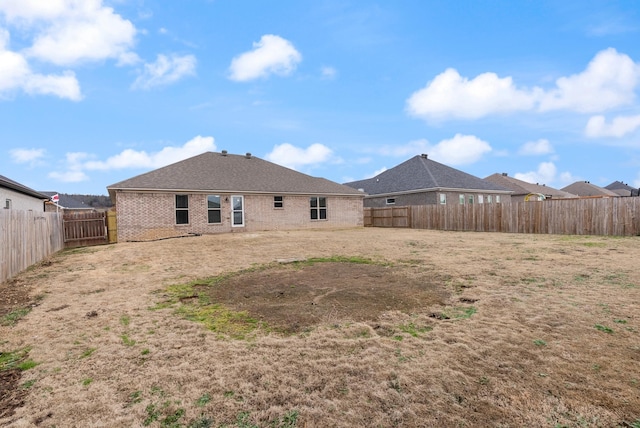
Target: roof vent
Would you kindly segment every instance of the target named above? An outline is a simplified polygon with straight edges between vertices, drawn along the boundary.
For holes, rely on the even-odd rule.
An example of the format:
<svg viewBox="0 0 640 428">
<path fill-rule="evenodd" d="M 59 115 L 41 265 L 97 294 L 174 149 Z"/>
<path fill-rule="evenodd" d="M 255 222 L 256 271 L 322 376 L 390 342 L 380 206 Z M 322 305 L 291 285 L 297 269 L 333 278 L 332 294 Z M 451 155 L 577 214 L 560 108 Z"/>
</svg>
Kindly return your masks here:
<svg viewBox="0 0 640 428">
<path fill-rule="evenodd" d="M 429 158 L 428 157 L 428 154 L 421 154 L 421 157 L 425 159 Z"/>
<path fill-rule="evenodd" d="M 508 173 L 504 172 L 503 171 L 502 176 L 506 176 L 504 177 L 508 176 Z"/>
<path fill-rule="evenodd" d="M 246 158 L 249 159 L 250 159 L 252 155 L 250 154 L 252 153 L 248 152 L 246 154 Z"/>
<path fill-rule="evenodd" d="M 222 150 L 221 153 L 222 156 L 227 156 L 227 152 L 228 154 L 227 150 Z"/>
</svg>

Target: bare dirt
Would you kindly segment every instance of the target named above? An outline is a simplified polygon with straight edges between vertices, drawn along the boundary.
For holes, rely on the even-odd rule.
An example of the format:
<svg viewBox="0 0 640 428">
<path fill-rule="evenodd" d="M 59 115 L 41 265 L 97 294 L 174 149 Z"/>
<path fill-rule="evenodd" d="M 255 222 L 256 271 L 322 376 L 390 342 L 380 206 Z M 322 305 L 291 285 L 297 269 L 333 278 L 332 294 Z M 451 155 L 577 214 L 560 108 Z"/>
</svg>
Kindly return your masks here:
<svg viewBox="0 0 640 428">
<path fill-rule="evenodd" d="M 463 426 L 640 427 L 640 271 L 635 267 L 640 253 L 639 238 L 620 238 L 467 233 L 368 228 L 332 231 L 271 232 L 206 236 L 141 243 L 129 243 L 64 251 L 0 287 L 0 353 L 29 348 L 28 358 L 39 364 L 31 369 L 0 371 L 0 426 L 19 427 L 89 426 L 236 427 Z M 240 315 L 254 323 L 241 337 L 228 333 Z M 25 315 L 11 323 L 11 314 L 26 307 Z M 316 258 L 316 262 L 291 262 Z"/>
</svg>

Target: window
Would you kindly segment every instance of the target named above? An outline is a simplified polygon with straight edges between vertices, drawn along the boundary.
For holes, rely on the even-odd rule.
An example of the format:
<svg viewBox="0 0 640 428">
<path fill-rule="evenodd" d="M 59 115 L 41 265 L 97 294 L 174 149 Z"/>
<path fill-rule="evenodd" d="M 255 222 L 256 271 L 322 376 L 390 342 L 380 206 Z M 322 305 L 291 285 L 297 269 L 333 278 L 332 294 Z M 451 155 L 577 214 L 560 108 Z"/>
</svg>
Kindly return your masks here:
<svg viewBox="0 0 640 428">
<path fill-rule="evenodd" d="M 208 220 L 209 224 L 221 223 L 221 200 L 219 195 L 208 195 L 207 198 Z"/>
<path fill-rule="evenodd" d="M 479 204 L 483 204 L 484 202 L 484 195 L 478 195 L 478 202 Z"/>
<path fill-rule="evenodd" d="M 465 196 L 462 194 L 460 194 L 459 197 L 459 203 L 462 205 L 464 205 L 465 201 Z"/>
<path fill-rule="evenodd" d="M 496 195 L 496 203 L 500 203 L 501 201 L 501 197 L 500 195 Z"/>
<path fill-rule="evenodd" d="M 232 196 L 232 227 L 240 227 L 244 226 L 244 209 L 243 196 Z"/>
<path fill-rule="evenodd" d="M 274 209 L 280 209 L 284 208 L 284 200 L 283 196 L 274 196 Z"/>
<path fill-rule="evenodd" d="M 439 203 L 444 205 L 445 203 L 446 205 L 446 194 L 442 193 L 439 196 Z"/>
<path fill-rule="evenodd" d="M 386 200 L 386 204 L 389 205 L 395 204 L 395 198 L 387 198 Z"/>
<path fill-rule="evenodd" d="M 492 197 L 492 195 L 487 195 L 487 203 L 491 203 L 493 202 Z"/>
<path fill-rule="evenodd" d="M 11 199 L 6 199 L 5 203 L 5 207 L 3 208 L 7 209 L 11 209 L 11 201 L 12 203 Z"/>
<path fill-rule="evenodd" d="M 175 195 L 176 220 L 176 224 L 188 224 L 189 222 L 188 199 L 188 195 Z"/>
<path fill-rule="evenodd" d="M 474 202 L 474 196 L 472 195 L 468 195 L 468 202 L 469 204 L 473 204 Z"/>
<path fill-rule="evenodd" d="M 310 216 L 311 220 L 327 220 L 327 203 L 325 197 L 310 197 Z"/>
</svg>

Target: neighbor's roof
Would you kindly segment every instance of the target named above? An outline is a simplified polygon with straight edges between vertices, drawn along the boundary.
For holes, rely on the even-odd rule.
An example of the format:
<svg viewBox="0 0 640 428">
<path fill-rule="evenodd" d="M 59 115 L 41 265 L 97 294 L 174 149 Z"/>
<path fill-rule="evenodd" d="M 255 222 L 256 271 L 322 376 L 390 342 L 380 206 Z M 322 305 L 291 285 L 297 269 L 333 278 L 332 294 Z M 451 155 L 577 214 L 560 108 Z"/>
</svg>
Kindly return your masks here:
<svg viewBox="0 0 640 428">
<path fill-rule="evenodd" d="M 565 187 L 561 189 L 579 196 L 601 196 L 616 197 L 621 196 L 616 193 L 610 190 L 597 186 L 586 181 L 577 181 L 572 184 Z"/>
<path fill-rule="evenodd" d="M 0 175 L 0 187 L 4 187 L 23 194 L 39 199 L 45 200 L 49 199 L 49 197 L 28 187 L 23 185 L 8 178 L 4 176 Z"/>
<path fill-rule="evenodd" d="M 213 152 L 207 152 L 111 185 L 107 187 L 111 195 L 115 190 L 146 190 L 187 192 L 191 191 L 257 193 L 307 194 L 351 196 L 364 196 L 361 192 L 323 178 L 313 177 L 250 155 L 236 155 Z"/>
<path fill-rule="evenodd" d="M 429 159 L 426 155 L 418 155 L 370 179 L 351 182 L 345 184 L 356 189 L 361 189 L 369 195 L 383 195 L 423 190 L 450 189 L 488 191 L 502 193 L 512 193 L 509 189 L 503 187 L 469 174 Z"/>
<path fill-rule="evenodd" d="M 514 192 L 513 195 L 526 195 L 532 193 L 538 193 L 543 194 L 547 197 L 556 198 L 576 198 L 577 195 L 561 190 L 544 185 L 534 184 L 508 176 L 506 173 L 496 173 L 484 178 L 486 180 L 511 190 Z"/>
<path fill-rule="evenodd" d="M 612 191 L 617 194 L 621 196 L 638 196 L 640 192 L 640 189 L 631 187 L 629 185 L 619 181 L 614 181 L 614 182 L 604 187 L 604 188 Z"/>
</svg>

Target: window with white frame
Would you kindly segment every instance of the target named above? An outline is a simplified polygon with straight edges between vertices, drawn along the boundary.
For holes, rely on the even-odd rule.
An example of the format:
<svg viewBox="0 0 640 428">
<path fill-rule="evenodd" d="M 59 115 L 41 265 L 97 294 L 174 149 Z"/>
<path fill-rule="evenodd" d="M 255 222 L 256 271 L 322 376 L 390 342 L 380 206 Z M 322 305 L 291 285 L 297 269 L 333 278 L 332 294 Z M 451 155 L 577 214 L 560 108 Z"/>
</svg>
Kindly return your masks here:
<svg viewBox="0 0 640 428">
<path fill-rule="evenodd" d="M 478 195 L 478 204 L 483 204 L 484 202 L 484 195 Z"/>
<path fill-rule="evenodd" d="M 439 203 L 443 205 L 446 204 L 446 194 L 442 193 L 440 194 L 439 195 Z"/>
<path fill-rule="evenodd" d="M 5 202 L 5 207 L 3 208 L 7 209 L 11 209 L 12 202 L 11 199 L 6 199 Z"/>
<path fill-rule="evenodd" d="M 327 220 L 327 202 L 326 197 L 315 196 L 310 198 L 310 220 Z"/>
<path fill-rule="evenodd" d="M 473 204 L 474 202 L 474 195 L 468 195 L 468 202 L 469 204 Z"/>
<path fill-rule="evenodd" d="M 207 198 L 208 224 L 217 224 L 221 223 L 221 199 L 220 195 L 208 195 Z"/>
<path fill-rule="evenodd" d="M 500 195 L 496 195 L 496 203 L 501 203 L 501 197 Z"/>
<path fill-rule="evenodd" d="M 188 195 L 175 195 L 175 208 L 176 224 L 189 224 L 189 200 Z"/>
<path fill-rule="evenodd" d="M 395 198 L 386 198 L 386 205 L 392 205 L 396 203 Z"/>
<path fill-rule="evenodd" d="M 280 209 L 284 208 L 284 197 L 282 196 L 274 196 L 274 209 Z"/>
<path fill-rule="evenodd" d="M 465 203 L 465 198 L 464 194 L 460 194 L 459 197 L 459 203 L 462 205 L 466 204 Z"/>
<path fill-rule="evenodd" d="M 487 203 L 491 203 L 493 202 L 492 197 L 492 195 L 487 195 Z"/>
</svg>

